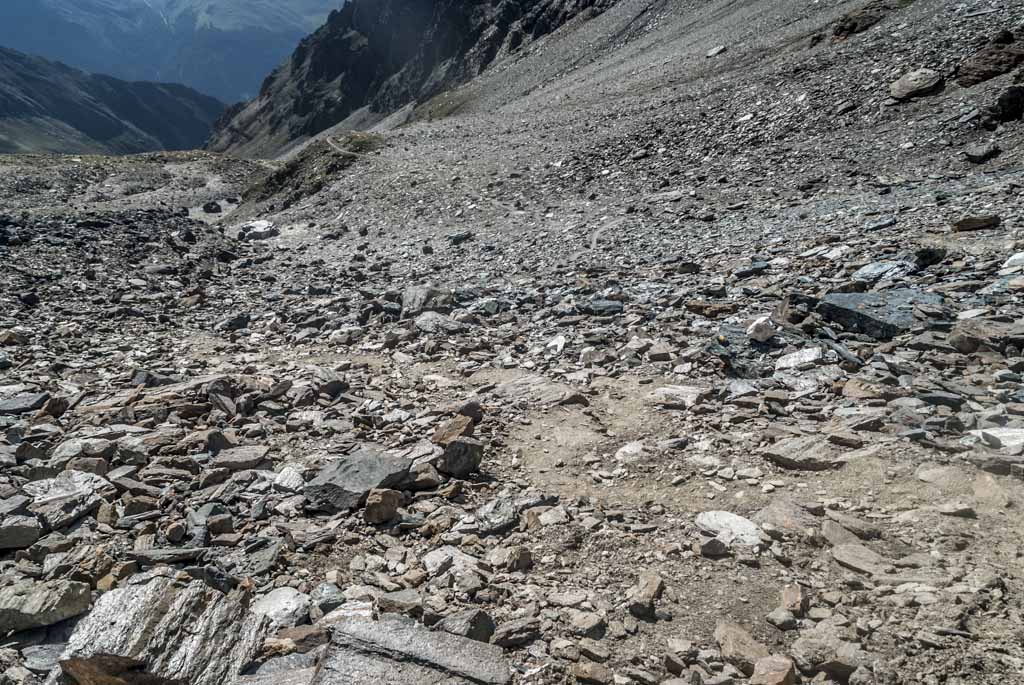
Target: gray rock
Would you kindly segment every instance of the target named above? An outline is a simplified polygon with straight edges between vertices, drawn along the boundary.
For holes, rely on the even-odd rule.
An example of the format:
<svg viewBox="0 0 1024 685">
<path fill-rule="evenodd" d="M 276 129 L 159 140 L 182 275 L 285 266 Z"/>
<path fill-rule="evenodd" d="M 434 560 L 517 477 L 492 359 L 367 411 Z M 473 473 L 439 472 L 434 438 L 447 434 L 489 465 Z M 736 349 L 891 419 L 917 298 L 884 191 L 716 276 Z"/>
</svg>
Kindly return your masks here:
<svg viewBox="0 0 1024 685">
<path fill-rule="evenodd" d="M 881 292 L 857 293 L 833 293 L 826 296 L 817 306 L 817 311 L 828 321 L 838 324 L 850 332 L 862 333 L 880 339 L 889 339 L 907 331 L 917 323 L 913 311 L 914 305 L 940 305 L 943 300 L 941 295 L 913 289 L 897 289 Z"/>
<path fill-rule="evenodd" d="M 212 460 L 210 465 L 214 468 L 225 468 L 231 471 L 236 471 L 254 469 L 265 461 L 270 448 L 265 446 L 241 446 L 220 451 Z"/>
<path fill-rule="evenodd" d="M 482 461 L 484 448 L 483 443 L 473 438 L 465 437 L 458 437 L 447 444 L 442 455 L 434 464 L 439 472 L 459 478 L 464 478 L 478 469 Z"/>
<path fill-rule="evenodd" d="M 15 549 L 24 549 L 32 545 L 41 537 L 43 530 L 38 520 L 33 516 L 12 515 L 0 519 L 0 550 Z"/>
<path fill-rule="evenodd" d="M 695 524 L 701 530 L 729 545 L 734 544 L 756 546 L 762 542 L 762 535 L 759 527 L 753 521 L 727 511 L 708 511 L 700 513 L 696 518 Z"/>
<path fill-rule="evenodd" d="M 313 620 L 318 620 L 325 615 L 336 609 L 345 603 L 346 599 L 342 590 L 338 586 L 333 583 L 322 583 L 315 588 L 310 595 L 310 615 Z"/>
<path fill-rule="evenodd" d="M 21 581 L 0 588 L 0 635 L 52 625 L 81 614 L 88 610 L 91 600 L 90 586 L 84 583 L 65 580 L 53 580 L 45 582 Z"/>
<path fill-rule="evenodd" d="M 784 439 L 765 449 L 763 453 L 766 458 L 778 465 L 790 469 L 812 471 L 820 471 L 834 468 L 840 464 L 839 455 L 835 447 L 815 436 L 809 436 Z"/>
<path fill-rule="evenodd" d="M 508 529 L 517 523 L 522 512 L 530 508 L 551 504 L 554 499 L 538 494 L 528 494 L 516 497 L 510 496 L 499 497 L 484 504 L 475 511 L 476 527 L 480 534 L 484 535 L 495 534 Z"/>
<path fill-rule="evenodd" d="M 18 415 L 37 410 L 41 408 L 50 398 L 49 393 L 32 393 L 20 394 L 5 400 L 0 400 L 0 416 L 7 415 Z"/>
<path fill-rule="evenodd" d="M 858 572 L 872 575 L 884 573 L 888 564 L 884 557 L 870 549 L 859 544 L 844 544 L 833 548 L 831 552 L 834 559 L 842 566 Z"/>
<path fill-rule="evenodd" d="M 361 505 L 370 491 L 374 489 L 390 489 L 399 485 L 407 478 L 411 462 L 407 459 L 386 454 L 380 447 L 366 446 L 354 453 L 340 458 L 324 466 L 316 477 L 306 484 L 304 492 L 312 507 L 319 510 L 333 512 L 348 511 Z"/>
<path fill-rule="evenodd" d="M 485 611 L 477 609 L 470 609 L 447 616 L 436 625 L 437 629 L 456 635 L 480 642 L 488 643 L 496 630 L 495 621 Z"/>
<path fill-rule="evenodd" d="M 388 615 L 377 621 L 357 618 L 344 620 L 334 624 L 332 641 L 311 685 L 333 685 L 337 683 L 387 683 L 391 685 L 421 685 L 425 683 L 443 683 L 447 685 L 504 685 L 511 682 L 509 667 L 500 648 L 440 631 L 431 631 L 412 620 L 398 615 Z"/>
<path fill-rule="evenodd" d="M 414 322 L 416 329 L 424 333 L 431 334 L 453 334 L 462 332 L 468 329 L 467 325 L 453 319 L 443 314 L 431 311 L 427 311 L 419 315 Z"/>
<path fill-rule="evenodd" d="M 452 306 L 452 292 L 448 289 L 429 284 L 412 286 L 406 289 L 402 294 L 402 314 L 404 318 L 413 318 L 427 311 L 446 313 L 450 311 Z"/>
<path fill-rule="evenodd" d="M 78 685 L 103 685 L 114 682 L 185 683 L 192 685 L 220 685 L 232 681 L 261 648 L 269 626 L 268 620 L 251 612 L 239 603 L 199 581 L 184 584 L 157 574 L 132 579 L 128 585 L 103 594 L 90 614 L 78 624 L 60 661 L 61 671 Z"/>
<path fill-rule="evenodd" d="M 746 630 L 736 623 L 724 620 L 719 620 L 714 631 L 714 637 L 719 646 L 723 659 L 734 666 L 748 676 L 753 674 L 756 662 L 760 659 L 769 656 L 769 651 L 765 646 L 754 639 Z"/>
<path fill-rule="evenodd" d="M 965 156 L 968 161 L 975 164 L 982 164 L 998 156 L 1001 151 L 1000 147 L 994 142 L 987 142 L 970 146 L 964 149 Z"/>
<path fill-rule="evenodd" d="M 252 604 L 251 608 L 254 613 L 265 616 L 270 620 L 274 628 L 288 628 L 308 622 L 310 607 L 310 596 L 290 587 L 282 587 L 274 590 L 260 598 Z"/>
<path fill-rule="evenodd" d="M 532 617 L 505 622 L 499 626 L 490 640 L 495 645 L 506 648 L 517 647 L 532 643 L 540 637 L 540 622 L 537 618 Z"/>
<path fill-rule="evenodd" d="M 113 486 L 103 478 L 94 474 L 78 471 L 63 471 L 55 477 L 26 484 L 23 490 L 34 499 L 28 509 L 39 516 L 52 531 L 66 527 L 86 515 L 95 512 L 99 507 L 102 501 L 100 493 L 107 491 L 113 492 Z"/>
<path fill-rule="evenodd" d="M 890 85 L 890 94 L 893 98 L 904 100 L 932 94 L 942 89 L 944 80 L 941 74 L 931 69 L 922 68 L 908 73 Z"/>
</svg>

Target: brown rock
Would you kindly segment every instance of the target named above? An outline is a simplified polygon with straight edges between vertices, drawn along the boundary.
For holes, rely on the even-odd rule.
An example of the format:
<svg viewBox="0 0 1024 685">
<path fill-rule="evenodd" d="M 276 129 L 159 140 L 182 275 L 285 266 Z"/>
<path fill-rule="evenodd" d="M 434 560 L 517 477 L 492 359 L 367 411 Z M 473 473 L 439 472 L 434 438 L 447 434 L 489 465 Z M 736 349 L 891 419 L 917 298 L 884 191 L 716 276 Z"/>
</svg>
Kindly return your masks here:
<svg viewBox="0 0 1024 685">
<path fill-rule="evenodd" d="M 796 673 L 793 661 L 786 656 L 771 655 L 760 659 L 755 663 L 753 674 L 748 685 L 793 685 L 796 681 Z"/>
<path fill-rule="evenodd" d="M 432 438 L 433 442 L 442 446 L 446 446 L 459 437 L 472 437 L 474 429 L 474 421 L 471 417 L 462 415 L 457 415 L 437 428 Z"/>
<path fill-rule="evenodd" d="M 755 664 L 759 659 L 769 656 L 768 648 L 757 641 L 743 628 L 737 624 L 726 620 L 719 620 L 714 635 L 724 660 L 737 668 L 748 676 L 754 674 Z"/>
<path fill-rule="evenodd" d="M 388 522 L 395 518 L 402 499 L 401 493 L 397 491 L 388 489 L 374 489 L 369 492 L 364 511 L 364 520 L 371 524 L 380 524 Z"/>
</svg>

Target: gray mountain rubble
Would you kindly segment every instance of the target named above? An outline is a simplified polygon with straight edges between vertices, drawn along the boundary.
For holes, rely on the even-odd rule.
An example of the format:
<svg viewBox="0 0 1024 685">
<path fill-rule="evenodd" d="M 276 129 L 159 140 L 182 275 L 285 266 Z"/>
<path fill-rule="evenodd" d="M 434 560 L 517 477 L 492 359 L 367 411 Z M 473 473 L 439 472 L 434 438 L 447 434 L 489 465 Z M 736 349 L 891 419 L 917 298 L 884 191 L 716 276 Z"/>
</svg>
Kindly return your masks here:
<svg viewBox="0 0 1024 685">
<path fill-rule="evenodd" d="M 647 685 L 973 685 L 1018 682 L 1024 675 L 1021 551 L 1024 514 L 1024 252 L 1020 120 L 999 121 L 986 109 L 1020 80 L 1011 9 L 921 1 L 781 6 L 801 21 L 733 15 L 713 32 L 688 47 L 686 65 L 634 55 L 630 73 L 573 73 L 600 85 L 602 106 L 528 95 L 498 109 L 383 131 L 381 147 L 296 204 L 242 198 L 255 178 L 287 167 L 194 153 L 116 159 L 11 157 L 0 161 L 0 458 L 0 685 L 155 683 L 328 685 L 348 682 Z M 585 36 L 641 17 L 649 32 L 607 33 L 643 43 L 642 55 L 678 54 L 682 9 L 647 14 L 625 0 L 573 27 Z M 648 70 L 717 70 L 731 87 L 684 102 L 617 95 L 618 80 L 655 78 Z M 556 32 L 507 65 L 507 79 L 556 79 L 536 61 L 574 55 Z M 759 25 L 778 31 L 777 56 L 761 59 Z M 705 88 L 711 79 L 679 79 L 657 91 Z M 974 155 L 970 146 L 994 142 L 999 155 Z"/>
</svg>

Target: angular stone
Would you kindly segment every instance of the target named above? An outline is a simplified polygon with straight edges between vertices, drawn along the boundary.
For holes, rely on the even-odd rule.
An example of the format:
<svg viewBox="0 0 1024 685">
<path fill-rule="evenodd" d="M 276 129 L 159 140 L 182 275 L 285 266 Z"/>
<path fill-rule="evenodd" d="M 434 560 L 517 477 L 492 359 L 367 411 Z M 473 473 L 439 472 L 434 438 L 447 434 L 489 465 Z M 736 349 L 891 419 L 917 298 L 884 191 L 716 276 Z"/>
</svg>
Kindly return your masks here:
<svg viewBox="0 0 1024 685">
<path fill-rule="evenodd" d="M 769 652 L 767 648 L 756 640 L 743 628 L 737 624 L 726 620 L 719 620 L 714 631 L 714 637 L 718 644 L 724 660 L 737 668 L 749 677 L 754 673 L 755 664 L 759 659 L 769 656 Z"/>
<path fill-rule="evenodd" d="M 309 617 L 310 597 L 294 588 L 290 587 L 282 587 L 274 590 L 255 601 L 250 608 L 255 613 L 267 617 L 275 628 L 289 628 L 307 622 Z"/>
<path fill-rule="evenodd" d="M 509 648 L 522 646 L 533 642 L 540 637 L 540 622 L 535 618 L 524 618 L 503 623 L 496 630 L 490 642 L 500 647 Z"/>
<path fill-rule="evenodd" d="M 461 437 L 471 437 L 473 433 L 475 423 L 472 417 L 460 414 L 438 427 L 431 439 L 434 443 L 444 446 L 446 446 L 454 440 Z"/>
<path fill-rule="evenodd" d="M 909 72 L 890 85 L 890 95 L 894 98 L 902 100 L 933 94 L 942 88 L 944 81 L 943 76 L 938 72 L 931 69 L 923 68 Z"/>
<path fill-rule="evenodd" d="M 855 571 L 871 575 L 884 573 L 888 563 L 881 555 L 860 544 L 845 544 L 832 548 L 831 553 L 834 559 L 841 565 Z"/>
<path fill-rule="evenodd" d="M 49 393 L 30 393 L 17 395 L 8 399 L 0 400 L 0 416 L 7 415 L 18 415 L 37 410 L 44 406 L 50 398 Z"/>
<path fill-rule="evenodd" d="M 656 616 L 655 602 L 661 595 L 664 589 L 664 581 L 657 573 L 649 572 L 642 572 L 637 582 L 628 592 L 628 608 L 631 614 L 644 620 L 653 620 Z"/>
<path fill-rule="evenodd" d="M 895 289 L 879 292 L 857 293 L 833 293 L 826 295 L 817 306 L 816 311 L 828 321 L 838 324 L 850 332 L 861 333 L 879 339 L 889 339 L 909 330 L 917 323 L 913 313 L 914 306 L 920 305 L 939 306 L 943 301 L 942 295 L 911 289 Z"/>
<path fill-rule="evenodd" d="M 406 288 L 402 295 L 402 317 L 407 318 L 413 318 L 426 311 L 446 313 L 450 311 L 452 306 L 452 294 L 451 290 L 428 284 L 429 285 L 417 285 Z"/>
<path fill-rule="evenodd" d="M 753 522 L 741 516 L 725 511 L 707 511 L 699 514 L 696 518 L 695 523 L 698 528 L 706 533 L 719 539 L 727 545 L 735 544 L 751 546 L 758 546 L 762 541 L 762 534 L 760 528 Z"/>
<path fill-rule="evenodd" d="M 102 502 L 99 492 L 108 489 L 112 492 L 113 488 L 109 482 L 97 475 L 79 471 L 64 471 L 54 478 L 29 483 L 24 486 L 25 492 L 33 497 L 33 502 L 28 508 L 43 520 L 51 530 L 58 530 L 97 510 Z"/>
<path fill-rule="evenodd" d="M 359 618 L 344 619 L 332 625 L 332 641 L 310 685 L 334 685 L 338 683 L 386 683 L 390 685 L 421 685 L 427 683 L 451 685 L 505 685 L 511 682 L 509 667 L 500 648 L 440 631 L 432 631 L 410 619 L 399 615 L 386 615 L 378 621 Z"/>
<path fill-rule="evenodd" d="M 42 536 L 43 530 L 38 520 L 33 516 L 12 515 L 0 519 L 0 550 L 17 549 L 24 549 L 32 545 Z"/>
<path fill-rule="evenodd" d="M 266 619 L 247 610 L 244 606 L 198 580 L 185 584 L 158 574 L 131 579 L 128 585 L 103 594 L 90 614 L 77 625 L 60 660 L 61 671 L 77 685 L 108 685 L 112 683 L 188 683 L 192 685 L 220 685 L 233 681 L 243 667 L 253 659 L 262 647 L 269 623 Z"/>
<path fill-rule="evenodd" d="M 464 478 L 478 469 L 482 461 L 484 448 L 483 443 L 478 440 L 467 437 L 461 437 L 451 440 L 446 446 L 443 454 L 435 463 L 437 470 L 442 473 L 458 478 Z"/>
<path fill-rule="evenodd" d="M 373 489 L 368 494 L 364 511 L 364 520 L 371 524 L 381 524 L 393 520 L 397 515 L 402 496 L 398 491 L 386 489 Z"/>
<path fill-rule="evenodd" d="M 706 400 L 711 396 L 712 391 L 709 387 L 695 386 L 668 385 L 654 390 L 648 397 L 648 402 L 669 409 L 689 409 Z"/>
<path fill-rule="evenodd" d="M 216 468 L 224 468 L 230 471 L 237 471 L 254 469 L 265 461 L 270 448 L 265 446 L 243 446 L 222 450 L 211 461 L 211 467 Z"/>
<path fill-rule="evenodd" d="M 765 449 L 763 453 L 767 459 L 784 468 L 809 471 L 821 471 L 837 467 L 842 463 L 838 458 L 835 448 L 826 442 L 815 436 L 809 436 L 784 439 Z"/>
<path fill-rule="evenodd" d="M 496 627 L 492 618 L 485 611 L 478 609 L 468 609 L 445 617 L 436 625 L 437 629 L 456 635 L 480 642 L 488 643 L 495 632 Z"/>
<path fill-rule="evenodd" d="M 964 217 L 954 222 L 953 227 L 954 232 L 968 232 L 996 228 L 1001 225 L 1001 217 L 992 213 L 987 215 L 977 215 Z"/>
<path fill-rule="evenodd" d="M 386 454 L 380 447 L 367 446 L 355 452 L 331 462 L 322 468 L 317 476 L 306 484 L 304 494 L 314 509 L 332 512 L 344 512 L 360 506 L 372 489 L 391 489 L 399 485 L 407 478 L 411 462 L 407 459 Z"/>
<path fill-rule="evenodd" d="M 455 334 L 467 330 L 468 326 L 445 315 L 437 312 L 428 311 L 422 313 L 415 319 L 414 324 L 415 328 L 423 333 L 432 334 Z"/>
<path fill-rule="evenodd" d="M 788 657 L 776 655 L 771 655 L 757 660 L 754 667 L 754 671 L 748 685 L 794 685 L 796 681 L 796 672 L 794 662 Z"/>
<path fill-rule="evenodd" d="M 65 580 L 53 580 L 45 582 L 23 581 L 0 587 L 0 635 L 52 625 L 81 614 L 88 611 L 91 600 L 90 586 L 84 583 Z"/>
</svg>

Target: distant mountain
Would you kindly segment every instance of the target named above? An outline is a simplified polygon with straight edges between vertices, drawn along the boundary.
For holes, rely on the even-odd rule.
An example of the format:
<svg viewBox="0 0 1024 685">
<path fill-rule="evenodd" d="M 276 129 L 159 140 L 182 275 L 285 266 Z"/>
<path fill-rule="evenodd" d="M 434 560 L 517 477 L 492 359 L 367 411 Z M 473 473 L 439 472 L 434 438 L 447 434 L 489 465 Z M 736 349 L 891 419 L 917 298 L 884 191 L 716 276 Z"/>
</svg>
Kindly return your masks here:
<svg viewBox="0 0 1024 685">
<path fill-rule="evenodd" d="M 219 123 L 210 150 L 246 155 L 272 156 L 313 135 L 342 122 L 358 129 L 412 102 L 422 102 L 479 74 L 500 58 L 511 54 L 578 17 L 596 16 L 615 0 L 478 0 L 470 4 L 460 0 L 351 0 L 341 11 L 332 12 L 326 24 L 301 42 L 293 54 L 267 78 L 258 97 L 244 106 L 235 107 Z"/>
<path fill-rule="evenodd" d="M 0 46 L 60 61 L 77 68 L 125 79 L 181 83 L 230 103 L 255 96 L 264 77 L 293 50 L 298 41 L 323 23 L 331 9 L 340 7 L 345 0 L 0 0 Z"/>
<path fill-rule="evenodd" d="M 222 102 L 181 85 L 124 81 L 107 76 L 89 74 L 58 63 L 0 47 L 0 153 L 37 152 L 96 153 L 120 154 L 160 150 L 192 149 L 201 146 L 210 133 L 212 124 L 226 107 Z"/>
</svg>

